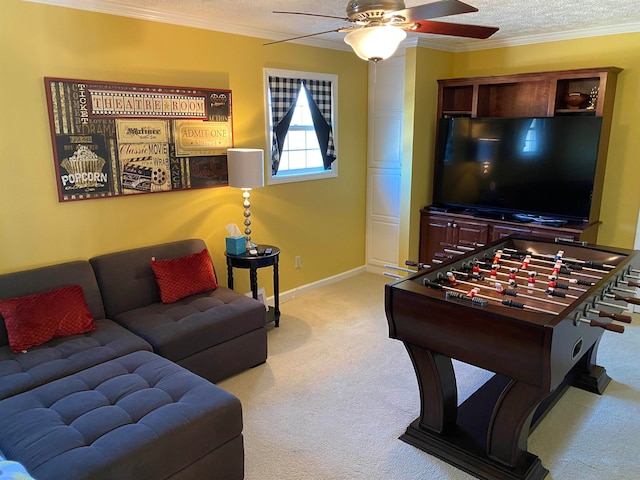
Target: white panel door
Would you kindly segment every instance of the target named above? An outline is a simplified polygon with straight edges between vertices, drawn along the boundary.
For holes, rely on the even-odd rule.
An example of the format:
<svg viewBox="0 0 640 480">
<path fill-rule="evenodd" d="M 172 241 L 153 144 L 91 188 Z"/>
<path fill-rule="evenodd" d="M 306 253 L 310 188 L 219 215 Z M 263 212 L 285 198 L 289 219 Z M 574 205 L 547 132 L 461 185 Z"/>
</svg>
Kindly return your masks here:
<svg viewBox="0 0 640 480">
<path fill-rule="evenodd" d="M 382 267 L 386 264 L 398 265 L 400 209 L 404 88 L 405 74 L 405 58 L 403 54 L 370 66 L 369 85 L 369 130 L 367 180 L 367 237 L 366 260 L 368 265 Z"/>
</svg>

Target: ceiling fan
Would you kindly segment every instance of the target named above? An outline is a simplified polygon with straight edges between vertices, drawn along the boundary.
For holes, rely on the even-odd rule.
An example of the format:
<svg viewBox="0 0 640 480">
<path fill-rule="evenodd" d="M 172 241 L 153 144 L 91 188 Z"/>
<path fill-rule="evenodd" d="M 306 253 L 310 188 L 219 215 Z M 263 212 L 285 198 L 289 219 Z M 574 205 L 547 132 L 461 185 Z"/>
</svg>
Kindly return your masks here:
<svg viewBox="0 0 640 480">
<path fill-rule="evenodd" d="M 403 0 L 349 0 L 346 9 L 347 17 L 288 11 L 274 11 L 273 13 L 311 16 L 336 19 L 349 22 L 351 25 L 331 30 L 304 35 L 267 43 L 268 45 L 335 32 L 349 32 L 345 37 L 345 42 L 351 46 L 360 58 L 376 62 L 391 57 L 408 32 L 425 33 L 483 39 L 487 38 L 497 31 L 498 27 L 492 27 L 435 21 L 429 19 L 478 11 L 477 8 L 457 0 L 442 0 L 407 8 Z"/>
</svg>

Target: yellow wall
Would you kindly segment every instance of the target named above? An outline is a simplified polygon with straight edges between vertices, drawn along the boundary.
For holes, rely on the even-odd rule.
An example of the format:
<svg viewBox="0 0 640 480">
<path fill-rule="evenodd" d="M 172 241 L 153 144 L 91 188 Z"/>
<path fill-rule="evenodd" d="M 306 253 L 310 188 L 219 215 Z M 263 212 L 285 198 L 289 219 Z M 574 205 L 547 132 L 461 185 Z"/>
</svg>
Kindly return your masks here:
<svg viewBox="0 0 640 480">
<path fill-rule="evenodd" d="M 436 77 L 441 78 L 469 77 L 594 67 L 615 66 L 623 69 L 618 78 L 605 178 L 598 244 L 628 248 L 633 247 L 640 202 L 640 162 L 638 156 L 640 149 L 640 33 L 623 34 L 514 47 L 449 54 L 450 74 Z M 418 232 L 416 224 L 419 213 L 414 204 L 411 211 L 412 218 L 410 238 L 412 247 L 417 253 Z M 432 92 L 435 87 L 432 74 L 424 73 L 415 84 Z M 423 192 L 427 199 L 432 193 L 416 178 L 412 184 L 414 189 Z M 433 121 L 425 121 L 415 129 L 416 135 L 434 128 Z M 435 112 L 436 95 L 419 104 L 430 111 Z M 433 66 L 439 76 L 443 70 L 441 61 L 436 61 Z M 421 193 L 414 190 L 413 195 L 419 197 Z"/>
<path fill-rule="evenodd" d="M 233 90 L 235 142 L 240 147 L 266 148 L 262 68 L 267 67 L 339 74 L 339 178 L 266 187 L 252 192 L 252 224 L 255 241 L 281 246 L 281 290 L 287 290 L 347 271 L 364 264 L 367 109 L 367 64 L 356 59 L 352 53 L 288 44 L 264 47 L 259 39 L 12 0 L 3 0 L 0 21 L 0 212 L 0 273 L 76 259 L 84 259 L 97 254 L 190 237 L 201 237 L 207 242 L 223 284 L 226 280 L 223 252 L 226 223 L 242 223 L 241 192 L 227 187 L 131 197 L 58 204 L 43 78 L 49 76 L 94 80 L 220 88 Z M 407 63 L 400 258 L 417 258 L 420 208 L 429 203 L 431 194 L 428 178 L 432 169 L 437 79 L 614 65 L 624 69 L 619 77 L 605 182 L 599 243 L 630 248 L 633 244 L 640 201 L 640 163 L 636 158 L 640 143 L 640 33 L 628 34 L 472 52 L 451 53 L 422 48 L 408 48 Z M 270 271 L 260 271 L 260 283 L 270 289 Z M 293 258 L 303 256 L 303 269 L 294 269 Z M 239 289 L 248 290 L 248 284 L 239 273 Z"/>
<path fill-rule="evenodd" d="M 421 48 L 409 48 L 407 52 L 406 59 L 405 110 L 404 121 L 401 216 L 401 233 L 399 259 L 418 259 L 418 252 L 420 209 L 430 204 L 432 196 L 431 180 L 434 166 L 433 161 L 435 146 L 435 137 L 438 87 L 436 79 L 451 77 L 453 65 L 453 54 L 443 51 Z"/>
<path fill-rule="evenodd" d="M 229 187 L 63 203 L 58 203 L 43 76 L 93 80 L 232 89 L 236 147 L 266 148 L 263 76 L 264 67 L 331 73 L 339 75 L 339 178 L 265 187 L 252 192 L 253 240 L 281 247 L 280 276 L 282 292 L 364 265 L 367 110 L 367 63 L 357 60 L 352 53 L 288 44 L 264 47 L 259 39 L 12 0 L 3 0 L 0 21 L 0 112 L 0 273 L 76 259 L 84 259 L 103 253 L 191 237 L 204 238 L 211 252 L 222 284 L 227 283 L 223 252 L 226 223 L 243 223 L 241 191 Z M 260 283 L 271 293 L 270 269 L 260 270 Z M 303 269 L 294 270 L 294 256 L 302 255 Z M 248 282 L 239 271 L 239 288 L 248 291 Z"/>
</svg>

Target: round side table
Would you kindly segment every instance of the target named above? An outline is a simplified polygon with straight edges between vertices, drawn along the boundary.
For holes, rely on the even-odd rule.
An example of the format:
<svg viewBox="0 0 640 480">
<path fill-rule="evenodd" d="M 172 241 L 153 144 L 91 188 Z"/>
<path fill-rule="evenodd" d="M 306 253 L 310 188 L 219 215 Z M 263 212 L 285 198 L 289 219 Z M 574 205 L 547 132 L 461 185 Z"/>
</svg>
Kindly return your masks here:
<svg viewBox="0 0 640 480">
<path fill-rule="evenodd" d="M 273 266 L 274 303 L 273 314 L 270 309 L 267 317 L 268 322 L 275 321 L 275 327 L 279 327 L 280 312 L 279 307 L 279 279 L 278 264 L 280 251 L 279 248 L 271 245 L 259 245 L 257 248 L 259 252 L 263 252 L 270 247 L 272 252 L 255 255 L 250 255 L 248 251 L 241 254 L 231 254 L 225 251 L 227 263 L 228 277 L 228 287 L 234 289 L 233 268 L 249 269 L 250 273 L 250 281 L 253 299 L 258 299 L 257 269 L 270 266 Z"/>
</svg>

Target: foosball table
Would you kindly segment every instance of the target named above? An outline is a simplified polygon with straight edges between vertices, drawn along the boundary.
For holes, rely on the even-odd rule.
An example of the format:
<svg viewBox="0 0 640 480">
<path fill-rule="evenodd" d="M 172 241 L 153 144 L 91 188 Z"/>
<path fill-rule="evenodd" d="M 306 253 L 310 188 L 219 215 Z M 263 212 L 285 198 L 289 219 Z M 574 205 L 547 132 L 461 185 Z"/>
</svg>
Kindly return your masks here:
<svg viewBox="0 0 640 480">
<path fill-rule="evenodd" d="M 385 305 L 390 337 L 404 342 L 417 376 L 421 402 L 420 414 L 400 438 L 406 442 L 438 457 L 479 478 L 494 479 L 541 480 L 549 473 L 539 458 L 527 450 L 527 440 L 530 433 L 570 385 L 601 395 L 610 380 L 603 367 L 596 365 L 596 353 L 604 330 L 621 333 L 632 318 L 624 312 L 630 304 L 640 304 L 635 294 L 640 282 L 640 252 L 575 244 L 562 244 L 522 237 L 511 237 L 430 268 L 422 268 L 385 286 Z M 459 406 L 453 358 L 496 374 Z"/>
</svg>

